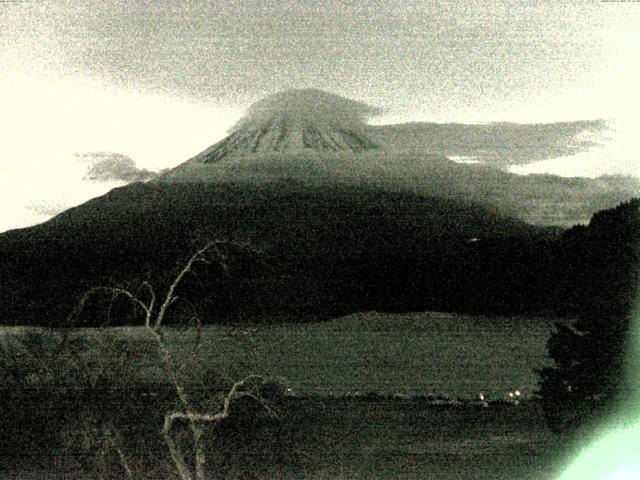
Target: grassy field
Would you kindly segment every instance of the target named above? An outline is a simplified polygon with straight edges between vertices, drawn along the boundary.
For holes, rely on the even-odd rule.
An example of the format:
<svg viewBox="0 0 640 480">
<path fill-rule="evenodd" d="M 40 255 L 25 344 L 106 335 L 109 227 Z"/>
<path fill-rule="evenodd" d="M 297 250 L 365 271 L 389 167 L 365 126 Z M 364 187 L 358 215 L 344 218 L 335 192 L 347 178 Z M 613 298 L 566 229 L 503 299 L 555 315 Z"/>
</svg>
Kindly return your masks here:
<svg viewBox="0 0 640 480">
<path fill-rule="evenodd" d="M 251 373 L 284 378 L 293 390 L 304 395 L 342 395 L 355 392 L 426 394 L 448 395 L 452 397 L 475 398 L 481 391 L 491 399 L 502 399 L 508 391 L 518 389 L 526 396 L 536 389 L 537 379 L 533 369 L 547 365 L 546 342 L 553 328 L 553 320 L 541 317 L 490 317 L 431 312 L 400 314 L 382 314 L 371 312 L 351 315 L 322 323 L 259 325 L 237 327 L 208 325 L 202 329 L 200 344 L 196 342 L 197 333 L 194 328 L 183 330 L 165 329 L 167 343 L 172 346 L 178 363 L 190 371 L 202 369 L 203 365 L 232 379 Z M 161 373 L 150 368 L 156 356 L 153 345 L 145 345 L 146 334 L 142 328 L 120 327 L 108 329 L 87 329 L 78 334 L 94 340 L 101 336 L 140 340 L 139 350 L 133 354 L 136 364 L 149 367 L 145 374 L 150 378 Z M 109 361 L 110 351 L 102 352 L 103 361 Z M 117 357 L 123 352 L 110 352 Z"/>
<path fill-rule="evenodd" d="M 532 369 L 546 364 L 545 344 L 553 326 L 551 321 L 539 318 L 490 318 L 438 313 L 392 314 L 364 313 L 312 325 L 289 325 L 258 328 L 253 334 L 253 351 L 258 363 L 254 368 L 273 375 L 287 378 L 292 388 L 302 393 L 343 395 L 348 392 L 405 393 L 429 393 L 474 398 L 482 391 L 491 398 L 502 398 L 506 392 L 517 388 L 526 393 L 532 392 L 537 381 Z M 222 358 L 232 358 L 240 354 L 230 341 Z M 206 335 L 215 343 L 215 336 Z"/>
</svg>

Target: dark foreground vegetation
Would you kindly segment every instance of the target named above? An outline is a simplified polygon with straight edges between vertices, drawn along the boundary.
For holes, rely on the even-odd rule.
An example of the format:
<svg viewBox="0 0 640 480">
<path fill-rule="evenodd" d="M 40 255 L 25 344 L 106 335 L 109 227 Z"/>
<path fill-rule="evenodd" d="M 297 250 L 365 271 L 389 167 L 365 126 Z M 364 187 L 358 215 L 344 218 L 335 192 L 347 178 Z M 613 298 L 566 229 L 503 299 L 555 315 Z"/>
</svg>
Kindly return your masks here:
<svg viewBox="0 0 640 480">
<path fill-rule="evenodd" d="M 199 412 L 217 412 L 232 383 L 252 371 L 268 375 L 268 380 L 260 385 L 260 397 L 277 416 L 270 416 L 261 404 L 247 398 L 234 401 L 229 418 L 205 428 L 207 478 L 338 478 L 463 479 L 552 478 L 568 455 L 567 437 L 553 434 L 546 425 L 542 406 L 529 385 L 532 365 L 544 365 L 544 342 L 551 323 L 545 319 L 488 318 L 431 313 L 406 315 L 363 314 L 312 325 L 215 326 L 165 329 L 162 337 L 171 350 L 179 378 Z M 3 460 L 1 478 L 127 478 L 126 465 L 133 478 L 162 479 L 179 478 L 161 432 L 166 413 L 183 409 L 174 385 L 167 376 L 154 341 L 142 327 L 62 330 L 17 327 L 0 330 L 2 350 L 0 357 L 0 398 L 4 414 L 0 419 L 0 454 Z M 192 452 L 192 441 L 186 422 L 173 429 L 187 456 Z M 524 399 L 518 402 L 507 395 L 506 388 L 521 388 Z M 480 388 L 486 395 L 486 405 L 477 398 Z"/>
<path fill-rule="evenodd" d="M 637 369 L 640 364 L 637 350 L 631 343 L 638 327 L 638 312 L 636 307 L 640 293 L 640 200 L 636 199 L 611 210 L 596 213 L 588 227 L 575 227 L 564 234 L 561 243 L 566 259 L 566 278 L 573 278 L 573 284 L 566 284 L 560 291 L 567 309 L 574 314 L 577 320 L 568 325 L 558 324 L 548 343 L 548 352 L 556 365 L 540 370 L 543 404 L 547 422 L 555 432 L 573 429 L 602 418 L 615 403 L 635 402 L 629 395 L 636 391 L 631 375 L 625 375 L 625 367 Z"/>
<path fill-rule="evenodd" d="M 267 415 L 261 405 L 247 397 L 233 403 L 230 417 L 205 429 L 206 478 L 252 479 L 329 478 L 430 478 L 449 479 L 552 478 L 563 453 L 559 439 L 545 428 L 538 403 L 529 400 L 517 405 L 505 402 L 453 402 L 424 395 L 347 395 L 336 397 L 296 396 L 280 381 L 267 381 L 260 386 L 260 396 L 277 415 Z M 59 349 L 64 336 L 60 333 L 35 331 L 3 337 L 1 398 L 3 414 L 0 418 L 0 475 L 6 479 L 49 478 L 129 478 L 164 479 L 179 478 L 161 433 L 165 413 L 182 408 L 173 384 L 164 376 L 161 364 L 139 362 L 139 357 L 153 353 L 150 342 L 118 338 L 107 331 L 100 341 L 89 344 L 83 336 L 68 339 L 64 350 Z M 196 408 L 215 412 L 232 381 L 203 364 L 198 372 L 188 368 L 178 370 Z M 192 446 L 187 423 L 175 426 L 175 435 L 188 455 Z"/>
<path fill-rule="evenodd" d="M 537 405 L 533 403 L 518 406 L 498 405 L 486 408 L 433 406 L 421 400 L 360 400 L 308 398 L 284 400 L 278 404 L 279 419 L 235 417 L 207 432 L 207 478 L 252 479 L 328 479 L 332 478 L 411 479 L 435 478 L 440 479 L 553 479 L 568 452 L 563 449 L 565 439 L 555 436 L 544 426 Z M 4 437 L 2 478 L 126 478 L 116 447 L 124 454 L 135 478 L 160 479 L 177 478 L 159 432 L 162 422 L 160 411 L 173 403 L 169 398 L 140 401 L 138 395 L 131 393 L 85 399 L 78 414 L 88 415 L 89 400 L 110 423 L 111 431 L 100 427 L 95 417 L 73 424 L 61 441 L 52 431 L 38 431 L 42 425 L 32 425 L 38 434 L 14 434 L 8 439 L 9 451 Z"/>
</svg>

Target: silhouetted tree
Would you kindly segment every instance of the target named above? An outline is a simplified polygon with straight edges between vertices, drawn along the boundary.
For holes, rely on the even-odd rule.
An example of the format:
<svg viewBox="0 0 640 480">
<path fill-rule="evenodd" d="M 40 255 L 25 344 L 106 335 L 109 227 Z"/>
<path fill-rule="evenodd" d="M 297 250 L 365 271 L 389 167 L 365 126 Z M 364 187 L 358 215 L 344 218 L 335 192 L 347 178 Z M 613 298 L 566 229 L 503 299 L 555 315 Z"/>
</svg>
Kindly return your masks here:
<svg viewBox="0 0 640 480">
<path fill-rule="evenodd" d="M 600 212 L 594 215 L 588 227 L 577 227 L 567 232 L 563 237 L 562 253 L 565 278 L 561 280 L 560 294 L 564 297 L 565 309 L 578 317 L 574 324 L 558 324 L 548 343 L 548 351 L 556 366 L 540 370 L 542 396 L 545 414 L 551 428 L 556 431 L 574 427 L 594 420 L 623 393 L 623 370 L 626 351 L 625 346 L 638 285 L 640 238 L 640 199 L 634 199 L 613 209 Z"/>
</svg>

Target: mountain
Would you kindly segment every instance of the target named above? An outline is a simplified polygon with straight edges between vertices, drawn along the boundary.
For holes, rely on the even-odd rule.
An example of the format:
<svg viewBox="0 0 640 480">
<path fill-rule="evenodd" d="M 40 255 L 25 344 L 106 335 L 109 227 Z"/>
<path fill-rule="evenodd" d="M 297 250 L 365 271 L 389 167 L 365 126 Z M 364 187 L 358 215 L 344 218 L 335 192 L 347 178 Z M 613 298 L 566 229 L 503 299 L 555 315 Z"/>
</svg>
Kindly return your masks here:
<svg viewBox="0 0 640 480">
<path fill-rule="evenodd" d="M 364 120 L 378 111 L 363 103 L 350 100 L 315 89 L 303 89 L 283 92 L 268 97 L 252 105 L 247 114 L 232 130 L 229 136 L 189 161 L 195 163 L 211 164 L 226 158 L 251 155 L 258 153 L 289 152 L 298 153 L 307 150 L 319 152 L 340 152 L 359 153 L 381 148 L 367 134 Z"/>
<path fill-rule="evenodd" d="M 570 226 L 577 223 L 587 223 L 594 212 L 612 207 L 637 195 L 640 190 L 640 181 L 631 177 L 567 178 L 551 175 L 516 175 L 505 170 L 506 165 L 573 153 L 594 145 L 588 140 L 575 140 L 580 131 L 604 129 L 602 122 L 594 121 L 531 125 L 520 125 L 507 123 L 480 125 L 416 123 L 399 125 L 369 125 L 365 121 L 380 113 L 378 109 L 319 90 L 303 89 L 278 93 L 254 104 L 225 138 L 179 166 L 160 175 L 153 182 L 186 183 L 238 183 L 258 185 L 281 181 L 294 181 L 314 187 L 339 183 L 455 199 L 465 199 L 533 224 Z M 452 161 L 444 153 L 481 158 L 478 164 L 466 164 Z"/>
<path fill-rule="evenodd" d="M 66 211 L 42 225 L 0 234 L 0 323 L 61 324 L 82 293 L 92 286 L 125 282 L 133 288 L 146 279 L 162 291 L 175 273 L 175 265 L 210 239 L 239 240 L 261 252 L 258 259 L 238 251 L 229 252 L 231 269 L 225 278 L 218 269 L 201 269 L 184 283 L 178 295 L 184 300 L 172 310 L 195 308 L 206 321 L 273 319 L 305 320 L 364 310 L 440 310 L 513 313 L 557 309 L 558 269 L 562 262 L 558 244 L 562 229 L 552 225 L 589 217 L 595 211 L 630 197 L 625 183 L 614 179 L 565 179 L 549 176 L 517 176 L 490 165 L 459 164 L 438 153 L 391 149 L 365 120 L 379 111 L 363 104 L 315 90 L 301 90 L 277 94 L 254 105 L 226 138 L 189 160 L 145 183 L 133 183 Z M 90 308 L 85 324 L 100 324 L 104 319 L 99 302 Z M 133 322 L 130 312 L 116 308 L 115 322 Z"/>
<path fill-rule="evenodd" d="M 232 157 L 245 157 L 260 154 L 312 151 L 325 152 L 360 153 L 383 150 L 387 153 L 419 152 L 448 157 L 463 157 L 496 166 L 503 167 L 576 154 L 598 145 L 598 140 L 609 128 L 604 120 L 593 120 L 539 124 L 520 124 L 504 122 L 483 124 L 467 124 L 419 122 L 385 125 L 370 125 L 367 121 L 384 112 L 380 109 L 315 89 L 300 89 L 277 93 L 252 105 L 245 116 L 233 127 L 226 138 L 194 157 L 190 162 L 208 164 Z"/>
<path fill-rule="evenodd" d="M 267 163 L 267 170 L 261 173 L 265 179 L 273 178 L 288 162 L 303 169 L 296 174 L 304 180 L 306 166 L 313 170 L 313 163 L 326 164 L 337 158 L 356 158 L 366 153 L 379 151 L 380 147 L 368 134 L 365 119 L 380 112 L 366 104 L 314 89 L 301 89 L 283 92 L 270 96 L 252 105 L 245 116 L 231 129 L 228 136 L 176 168 L 162 174 L 158 181 L 187 181 L 244 180 L 258 167 Z M 230 176 L 225 178 L 225 172 L 231 168 Z M 246 170 L 242 174 L 237 170 Z"/>
<path fill-rule="evenodd" d="M 446 278 L 463 277 L 464 264 L 457 270 L 448 265 L 461 252 L 474 246 L 464 241 L 473 238 L 536 236 L 541 230 L 471 203 L 370 188 L 337 185 L 316 187 L 290 182 L 276 182 L 258 187 L 238 184 L 176 183 L 148 183 L 127 185 L 70 210 L 41 225 L 0 235 L 0 308 L 6 323 L 62 323 L 82 292 L 92 286 L 126 282 L 134 286 L 145 277 L 161 288 L 171 276 L 176 264 L 210 239 L 240 240 L 260 251 L 260 263 L 234 254 L 232 275 L 214 288 L 209 285 L 200 296 L 186 291 L 179 294 L 193 303 L 213 302 L 212 311 L 203 316 L 214 319 L 269 317 L 295 319 L 331 316 L 359 310 L 395 308 L 410 291 L 403 287 L 415 272 L 429 263 L 431 269 L 448 273 Z M 187 289 L 202 292 L 197 285 L 189 285 Z M 207 278 L 202 272 L 197 279 Z"/>
</svg>

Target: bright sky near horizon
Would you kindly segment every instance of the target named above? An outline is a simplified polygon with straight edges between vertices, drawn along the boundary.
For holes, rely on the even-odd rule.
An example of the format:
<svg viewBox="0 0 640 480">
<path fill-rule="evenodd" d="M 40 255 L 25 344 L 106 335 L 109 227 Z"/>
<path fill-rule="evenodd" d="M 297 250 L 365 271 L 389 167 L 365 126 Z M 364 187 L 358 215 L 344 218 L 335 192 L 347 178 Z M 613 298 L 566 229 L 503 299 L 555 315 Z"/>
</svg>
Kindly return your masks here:
<svg viewBox="0 0 640 480">
<path fill-rule="evenodd" d="M 618 2 L 581 3 L 472 1 L 468 2 L 366 1 L 346 4 L 337 0 L 318 3 L 303 1 L 261 2 L 257 0 L 217 2 L 195 0 L 173 1 L 0 0 L 0 231 L 44 221 L 51 215 L 135 178 L 135 169 L 156 170 L 176 165 L 220 139 L 251 103 L 271 93 L 290 88 L 315 87 L 381 107 L 388 113 L 376 120 L 377 124 L 414 120 L 469 123 L 494 121 L 541 122 L 604 118 L 615 120 L 611 139 L 590 152 L 513 168 L 516 173 L 544 172 L 592 176 L 607 173 L 640 174 L 639 143 L 637 114 L 640 110 L 640 3 Z M 105 157 L 100 152 L 119 154 L 109 161 L 131 162 L 129 176 L 120 178 L 103 173 L 86 180 L 87 172 Z"/>
</svg>

